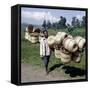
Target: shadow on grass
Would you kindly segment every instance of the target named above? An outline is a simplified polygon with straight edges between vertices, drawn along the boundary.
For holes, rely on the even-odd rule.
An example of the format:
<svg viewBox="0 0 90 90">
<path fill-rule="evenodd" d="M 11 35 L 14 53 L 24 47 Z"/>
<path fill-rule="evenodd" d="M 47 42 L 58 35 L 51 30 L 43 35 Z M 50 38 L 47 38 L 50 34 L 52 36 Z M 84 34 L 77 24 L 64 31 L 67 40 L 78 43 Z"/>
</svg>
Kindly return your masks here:
<svg viewBox="0 0 90 90">
<path fill-rule="evenodd" d="M 70 77 L 83 76 L 86 74 L 86 71 L 82 69 L 76 67 L 70 66 L 66 66 L 63 64 L 55 64 L 55 65 L 51 67 L 49 72 L 50 72 L 56 69 L 57 68 L 63 69 L 65 72 L 65 74 L 69 74 L 70 76 Z"/>
<path fill-rule="evenodd" d="M 72 77 L 80 76 L 84 76 L 86 73 L 86 71 L 82 69 L 76 67 L 70 66 L 65 66 L 61 69 L 64 69 L 66 74 L 68 74 Z"/>
<path fill-rule="evenodd" d="M 62 64 L 55 64 L 54 66 L 50 67 L 49 72 L 53 71 L 54 69 L 59 68 L 64 65 Z"/>
</svg>

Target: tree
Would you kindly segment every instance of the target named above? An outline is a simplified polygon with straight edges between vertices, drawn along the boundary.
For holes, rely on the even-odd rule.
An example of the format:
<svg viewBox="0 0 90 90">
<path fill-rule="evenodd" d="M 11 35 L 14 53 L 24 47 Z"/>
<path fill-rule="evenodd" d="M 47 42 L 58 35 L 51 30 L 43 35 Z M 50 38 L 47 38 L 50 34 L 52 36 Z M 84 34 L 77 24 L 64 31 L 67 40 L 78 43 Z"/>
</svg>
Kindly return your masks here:
<svg viewBox="0 0 90 90">
<path fill-rule="evenodd" d="M 58 23 L 59 24 L 59 28 L 66 28 L 66 18 L 62 16 L 60 16 L 60 19 Z"/>
<path fill-rule="evenodd" d="M 46 31 L 47 26 L 46 21 L 47 20 L 44 20 L 42 25 Z"/>
<path fill-rule="evenodd" d="M 73 16 L 72 21 L 71 23 L 73 27 L 76 27 L 76 17 L 74 17 Z"/>
<path fill-rule="evenodd" d="M 82 18 L 81 26 L 84 27 L 85 27 L 86 23 L 85 24 L 86 18 L 84 15 Z"/>
<path fill-rule="evenodd" d="M 79 19 L 76 19 L 76 27 L 80 27 L 80 23 Z"/>
<path fill-rule="evenodd" d="M 71 23 L 74 28 L 79 27 L 80 27 L 80 20 L 78 18 L 74 17 L 73 16 L 72 21 Z"/>
<path fill-rule="evenodd" d="M 66 27 L 66 19 L 67 18 L 63 17 L 63 26 Z"/>
<path fill-rule="evenodd" d="M 74 27 L 72 27 L 68 22 L 67 24 L 67 29 L 70 34 L 71 34 L 74 29 Z"/>
<path fill-rule="evenodd" d="M 60 26 L 58 22 L 54 22 L 53 24 L 52 22 L 52 28 L 55 29 L 59 29 Z"/>
<path fill-rule="evenodd" d="M 47 23 L 47 27 L 48 29 L 52 27 L 50 26 L 52 26 L 50 21 L 48 19 Z"/>
</svg>

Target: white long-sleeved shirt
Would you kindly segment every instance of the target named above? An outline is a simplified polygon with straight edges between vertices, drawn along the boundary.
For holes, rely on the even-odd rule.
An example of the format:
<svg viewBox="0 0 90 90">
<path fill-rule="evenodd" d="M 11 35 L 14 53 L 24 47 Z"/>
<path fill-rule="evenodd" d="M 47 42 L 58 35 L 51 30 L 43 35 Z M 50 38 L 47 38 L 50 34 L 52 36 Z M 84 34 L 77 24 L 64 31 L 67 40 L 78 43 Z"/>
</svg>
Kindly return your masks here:
<svg viewBox="0 0 90 90">
<path fill-rule="evenodd" d="M 40 56 L 49 56 L 50 54 L 50 49 L 48 44 L 47 39 L 42 37 L 40 41 Z"/>
</svg>

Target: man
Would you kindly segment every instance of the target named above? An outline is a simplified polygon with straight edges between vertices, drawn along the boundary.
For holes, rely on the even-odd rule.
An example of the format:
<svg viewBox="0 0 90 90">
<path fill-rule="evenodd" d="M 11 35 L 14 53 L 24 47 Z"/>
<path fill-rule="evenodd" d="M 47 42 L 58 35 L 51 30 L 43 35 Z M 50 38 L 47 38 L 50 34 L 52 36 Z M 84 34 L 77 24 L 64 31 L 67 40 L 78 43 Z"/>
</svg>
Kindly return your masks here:
<svg viewBox="0 0 90 90">
<path fill-rule="evenodd" d="M 40 55 L 43 61 L 45 66 L 46 74 L 48 74 L 49 73 L 48 66 L 50 55 L 50 51 L 51 53 L 47 40 L 48 36 L 48 32 L 46 30 L 44 31 L 43 32 L 44 37 L 41 38 L 40 43 Z"/>
</svg>

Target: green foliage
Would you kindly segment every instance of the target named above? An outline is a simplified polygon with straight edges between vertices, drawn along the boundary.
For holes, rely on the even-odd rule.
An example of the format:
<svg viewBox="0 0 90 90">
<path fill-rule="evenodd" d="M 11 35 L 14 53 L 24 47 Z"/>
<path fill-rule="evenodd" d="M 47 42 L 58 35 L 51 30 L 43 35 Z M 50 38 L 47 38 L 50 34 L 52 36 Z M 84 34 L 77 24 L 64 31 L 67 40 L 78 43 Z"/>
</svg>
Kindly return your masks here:
<svg viewBox="0 0 90 90">
<path fill-rule="evenodd" d="M 85 37 L 85 32 L 86 32 L 85 28 L 75 28 L 72 32 L 71 34 L 74 36 L 80 36 Z"/>
<path fill-rule="evenodd" d="M 50 36 L 51 35 L 56 35 L 57 32 L 65 32 L 72 35 L 73 36 L 81 36 L 85 38 L 85 32 L 86 32 L 85 28 L 77 28 L 73 29 L 70 33 L 67 29 L 68 28 L 64 29 L 49 29 L 48 31 Z"/>
</svg>

